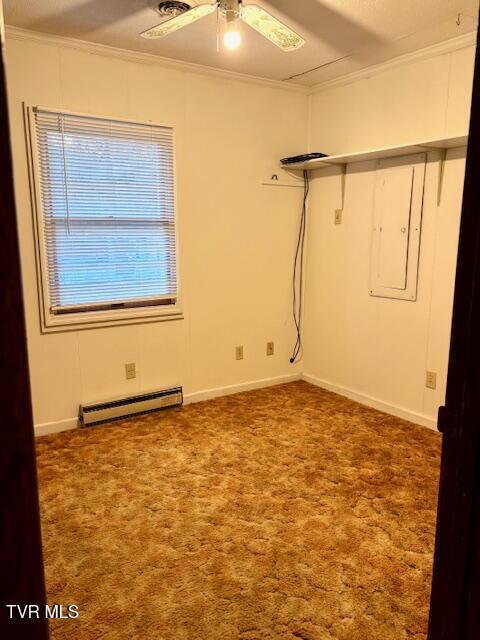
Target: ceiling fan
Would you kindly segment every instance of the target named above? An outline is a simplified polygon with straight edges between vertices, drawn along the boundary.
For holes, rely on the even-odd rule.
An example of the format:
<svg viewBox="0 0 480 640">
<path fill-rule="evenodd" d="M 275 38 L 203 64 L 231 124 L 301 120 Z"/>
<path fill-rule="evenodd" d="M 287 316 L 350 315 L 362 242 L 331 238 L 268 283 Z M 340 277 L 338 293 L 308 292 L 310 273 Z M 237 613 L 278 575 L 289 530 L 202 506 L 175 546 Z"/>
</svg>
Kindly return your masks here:
<svg viewBox="0 0 480 640">
<path fill-rule="evenodd" d="M 216 11 L 217 17 L 222 19 L 227 23 L 223 39 L 225 46 L 231 49 L 235 49 L 240 45 L 241 37 L 238 27 L 240 19 L 285 52 L 296 50 L 305 44 L 305 40 L 299 35 L 261 7 L 254 4 L 245 4 L 240 0 L 218 0 L 210 4 L 200 4 L 191 8 L 187 3 L 174 0 L 160 3 L 159 8 L 160 15 L 174 16 L 140 34 L 143 38 L 152 39 L 162 38 Z"/>
</svg>

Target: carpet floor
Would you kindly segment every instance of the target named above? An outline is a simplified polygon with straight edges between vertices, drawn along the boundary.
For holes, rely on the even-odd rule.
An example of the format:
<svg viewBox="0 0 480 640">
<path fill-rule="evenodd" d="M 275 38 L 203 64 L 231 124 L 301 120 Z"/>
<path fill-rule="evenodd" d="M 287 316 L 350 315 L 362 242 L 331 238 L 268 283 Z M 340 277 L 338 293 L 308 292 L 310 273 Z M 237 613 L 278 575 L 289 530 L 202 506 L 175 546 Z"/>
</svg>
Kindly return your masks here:
<svg viewBox="0 0 480 640">
<path fill-rule="evenodd" d="M 38 438 L 37 447 L 48 602 L 79 605 L 79 619 L 52 621 L 52 640 L 426 640 L 439 464 L 440 436 L 434 432 L 365 407 L 301 381 L 226 397 L 84 430 L 79 430 Z"/>
</svg>

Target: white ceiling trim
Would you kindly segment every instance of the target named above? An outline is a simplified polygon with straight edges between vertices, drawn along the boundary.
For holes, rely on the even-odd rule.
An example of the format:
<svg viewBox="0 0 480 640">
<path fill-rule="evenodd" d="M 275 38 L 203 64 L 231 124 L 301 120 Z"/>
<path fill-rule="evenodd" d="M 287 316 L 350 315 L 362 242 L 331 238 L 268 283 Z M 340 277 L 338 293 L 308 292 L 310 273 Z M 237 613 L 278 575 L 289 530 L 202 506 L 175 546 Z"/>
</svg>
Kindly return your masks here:
<svg viewBox="0 0 480 640">
<path fill-rule="evenodd" d="M 365 79 L 391 69 L 448 53 L 472 46 L 476 45 L 477 35 L 476 31 L 473 31 L 441 42 L 404 55 L 398 56 L 384 62 L 369 66 L 342 76 L 313 85 L 310 89 L 312 94 L 335 87 L 345 85 L 363 79 Z"/>
<path fill-rule="evenodd" d="M 231 71 L 218 69 L 204 65 L 181 61 L 146 53 L 138 52 L 97 43 L 93 43 L 73 38 L 38 32 L 18 27 L 6 25 L 6 39 L 27 41 L 73 49 L 83 51 L 91 54 L 117 58 L 134 63 L 157 65 L 185 72 L 192 72 L 227 79 L 257 84 L 264 86 L 306 94 L 310 94 L 310 88 L 305 86 L 286 81 L 275 80 Z"/>
</svg>

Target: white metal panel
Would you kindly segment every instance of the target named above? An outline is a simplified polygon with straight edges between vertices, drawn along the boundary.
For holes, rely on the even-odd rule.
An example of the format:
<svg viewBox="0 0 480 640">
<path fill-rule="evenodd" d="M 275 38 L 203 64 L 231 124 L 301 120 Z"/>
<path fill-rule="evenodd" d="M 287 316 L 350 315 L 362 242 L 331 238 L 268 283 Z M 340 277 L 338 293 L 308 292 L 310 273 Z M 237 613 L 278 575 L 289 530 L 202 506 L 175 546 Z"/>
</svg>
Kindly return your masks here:
<svg viewBox="0 0 480 640">
<path fill-rule="evenodd" d="M 414 171 L 412 166 L 402 166 L 383 170 L 377 173 L 377 184 L 375 202 L 375 218 L 378 218 L 379 226 L 375 235 L 378 253 L 376 262 L 378 283 L 383 287 L 406 289 L 408 247 L 409 237 L 410 217 Z"/>
<path fill-rule="evenodd" d="M 370 275 L 370 295 L 411 300 L 416 300 L 418 267 L 423 200 L 426 154 L 417 155 L 378 161 L 377 166 L 373 210 L 372 240 Z"/>
</svg>

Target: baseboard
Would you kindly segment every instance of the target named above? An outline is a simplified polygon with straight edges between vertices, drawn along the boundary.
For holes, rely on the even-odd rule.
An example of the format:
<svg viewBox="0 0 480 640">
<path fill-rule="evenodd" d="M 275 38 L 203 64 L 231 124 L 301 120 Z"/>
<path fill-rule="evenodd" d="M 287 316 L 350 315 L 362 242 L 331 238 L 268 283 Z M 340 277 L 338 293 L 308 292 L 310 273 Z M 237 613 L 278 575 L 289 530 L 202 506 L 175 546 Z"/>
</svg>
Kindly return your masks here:
<svg viewBox="0 0 480 640">
<path fill-rule="evenodd" d="M 288 383 L 302 379 L 311 384 L 346 397 L 359 403 L 431 429 L 437 430 L 436 420 L 422 414 L 416 413 L 406 409 L 389 404 L 377 399 L 345 387 L 328 382 L 310 374 L 291 374 L 209 389 L 183 395 L 185 405 L 256 389 Z M 74 429 L 78 427 L 78 418 L 74 417 L 54 422 L 42 423 L 35 425 L 35 437 Z"/>
<path fill-rule="evenodd" d="M 301 379 L 301 374 L 297 373 L 252 381 L 228 386 L 209 389 L 184 395 L 184 404 L 189 404 L 199 402 L 217 397 L 239 393 L 245 391 L 277 385 L 297 381 Z"/>
<path fill-rule="evenodd" d="M 41 436 L 60 432 L 70 430 L 77 428 L 78 424 L 78 417 L 74 417 L 54 422 L 50 422 L 37 424 L 34 428 L 34 432 L 35 436 Z"/>
<path fill-rule="evenodd" d="M 238 384 L 204 390 L 184 395 L 184 403 L 185 405 L 203 401 L 217 397 L 239 393 L 245 391 L 287 383 L 299 380 L 302 376 L 298 373 L 246 382 Z M 54 422 L 43 423 L 35 425 L 34 436 L 39 436 L 56 433 L 73 429 L 78 427 L 78 418 L 74 417 Z"/>
<path fill-rule="evenodd" d="M 424 426 L 433 430 L 437 430 L 437 424 L 435 420 L 423 414 L 419 414 L 415 412 L 393 405 L 345 387 L 328 382 L 310 374 L 302 373 L 301 378 L 305 381 L 329 391 L 336 393 L 359 403 L 417 424 Z"/>
</svg>

